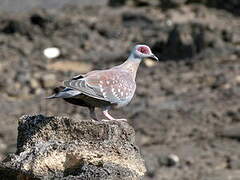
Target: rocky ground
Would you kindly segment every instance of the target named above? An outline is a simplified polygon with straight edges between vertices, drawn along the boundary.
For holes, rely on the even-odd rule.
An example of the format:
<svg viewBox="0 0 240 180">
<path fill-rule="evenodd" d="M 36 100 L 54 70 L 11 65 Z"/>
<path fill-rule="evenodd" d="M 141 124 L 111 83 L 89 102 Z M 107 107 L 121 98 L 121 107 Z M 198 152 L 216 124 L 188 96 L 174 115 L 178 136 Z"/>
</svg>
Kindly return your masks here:
<svg viewBox="0 0 240 180">
<path fill-rule="evenodd" d="M 228 178 L 239 179 L 240 175 L 240 105 L 239 101 L 240 93 L 240 21 L 238 12 L 234 9 L 240 5 L 230 0 L 228 6 L 218 4 L 210 4 L 206 2 L 195 5 L 194 1 L 182 1 L 178 4 L 168 4 L 163 7 L 165 1 L 153 1 L 149 4 L 143 0 L 138 3 L 128 2 L 112 5 L 117 7 L 88 7 L 66 6 L 61 9 L 53 10 L 36 9 L 32 11 L 17 14 L 1 13 L 0 20 L 0 109 L 0 160 L 4 158 L 7 153 L 15 151 L 17 121 L 22 114 L 66 115 L 77 118 L 87 118 L 89 113 L 86 109 L 73 106 L 59 100 L 46 101 L 44 97 L 51 94 L 54 87 L 63 80 L 80 73 L 84 73 L 90 70 L 107 68 L 122 63 L 127 56 L 132 46 L 137 43 L 148 44 L 162 61 L 156 64 L 150 61 L 146 61 L 142 63 L 137 76 L 137 92 L 131 104 L 124 108 L 113 112 L 116 117 L 126 116 L 136 131 L 136 140 L 144 156 L 148 171 L 144 179 L 149 180 L 208 180 L 213 179 L 224 180 Z M 61 54 L 58 58 L 50 60 L 45 57 L 42 52 L 46 47 L 56 46 L 61 50 Z M 170 157 L 178 156 L 179 162 L 172 162 Z"/>
</svg>

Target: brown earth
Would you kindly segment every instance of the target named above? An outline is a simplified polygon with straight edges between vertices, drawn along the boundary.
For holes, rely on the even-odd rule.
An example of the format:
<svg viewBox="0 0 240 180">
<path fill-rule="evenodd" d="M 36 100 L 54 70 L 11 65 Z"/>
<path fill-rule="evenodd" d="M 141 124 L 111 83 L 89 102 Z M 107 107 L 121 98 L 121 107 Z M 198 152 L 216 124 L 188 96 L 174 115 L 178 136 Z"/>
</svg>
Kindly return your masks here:
<svg viewBox="0 0 240 180">
<path fill-rule="evenodd" d="M 148 172 L 144 179 L 149 180 L 208 180 L 213 179 L 224 180 L 230 178 L 240 179 L 240 102 L 240 20 L 238 14 L 220 9 L 209 8 L 207 5 L 184 3 L 173 8 L 165 9 L 154 6 L 135 7 L 131 6 L 113 7 L 85 7 L 69 6 L 56 10 L 48 10 L 36 9 L 30 12 L 14 14 L 2 13 L 0 17 L 0 113 L 0 160 L 4 158 L 7 153 L 15 151 L 17 120 L 23 114 L 67 115 L 73 117 L 87 118 L 89 113 L 86 109 L 70 105 L 60 100 L 45 101 L 44 97 L 51 94 L 53 88 L 63 80 L 79 73 L 85 73 L 85 69 L 103 69 L 122 63 L 126 58 L 132 46 L 137 43 L 148 44 L 162 61 L 153 64 L 146 61 L 142 63 L 137 76 L 137 92 L 131 103 L 126 108 L 112 112 L 117 117 L 127 117 L 136 131 L 136 140 L 144 156 Z M 61 55 L 57 59 L 49 60 L 44 57 L 42 52 L 46 47 L 57 46 L 61 51 Z M 173 160 L 177 155 L 179 162 Z"/>
</svg>

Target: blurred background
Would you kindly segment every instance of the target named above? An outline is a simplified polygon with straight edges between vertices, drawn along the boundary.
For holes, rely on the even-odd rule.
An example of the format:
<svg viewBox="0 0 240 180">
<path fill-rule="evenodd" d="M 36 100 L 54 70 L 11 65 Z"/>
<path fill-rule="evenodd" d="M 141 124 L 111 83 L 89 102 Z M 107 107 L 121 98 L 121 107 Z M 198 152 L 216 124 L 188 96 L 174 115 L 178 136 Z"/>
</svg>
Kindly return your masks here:
<svg viewBox="0 0 240 180">
<path fill-rule="evenodd" d="M 143 179 L 147 180 L 225 180 L 231 178 L 239 179 L 240 175 L 240 37 L 240 1 L 234 0 L 89 0 L 0 0 L 0 7 L 0 161 L 8 154 L 15 151 L 18 119 L 24 114 L 63 115 L 84 119 L 89 117 L 87 109 L 71 105 L 59 100 L 46 101 L 44 98 L 52 93 L 54 87 L 60 85 L 62 81 L 76 75 L 96 69 L 104 69 L 122 63 L 127 57 L 132 47 L 138 43 L 148 44 L 161 61 L 157 63 L 147 60 L 141 64 L 137 77 L 137 89 L 135 97 L 129 105 L 122 109 L 111 112 L 117 117 L 126 116 L 136 131 L 136 141 L 144 157 L 148 172 Z"/>
</svg>

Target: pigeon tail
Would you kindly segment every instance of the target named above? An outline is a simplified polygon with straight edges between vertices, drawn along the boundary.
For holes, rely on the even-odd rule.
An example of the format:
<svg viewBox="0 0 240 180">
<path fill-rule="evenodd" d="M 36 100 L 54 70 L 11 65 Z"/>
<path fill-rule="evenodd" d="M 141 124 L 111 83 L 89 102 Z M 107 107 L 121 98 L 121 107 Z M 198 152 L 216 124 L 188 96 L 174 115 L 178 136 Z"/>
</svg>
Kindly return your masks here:
<svg viewBox="0 0 240 180">
<path fill-rule="evenodd" d="M 70 88 L 65 88 L 64 90 L 52 95 L 48 97 L 45 98 L 47 99 L 62 98 L 70 98 L 81 94 L 81 92 Z"/>
<path fill-rule="evenodd" d="M 55 93 L 54 95 L 52 95 L 44 98 L 47 99 L 52 99 L 57 98 Z"/>
</svg>

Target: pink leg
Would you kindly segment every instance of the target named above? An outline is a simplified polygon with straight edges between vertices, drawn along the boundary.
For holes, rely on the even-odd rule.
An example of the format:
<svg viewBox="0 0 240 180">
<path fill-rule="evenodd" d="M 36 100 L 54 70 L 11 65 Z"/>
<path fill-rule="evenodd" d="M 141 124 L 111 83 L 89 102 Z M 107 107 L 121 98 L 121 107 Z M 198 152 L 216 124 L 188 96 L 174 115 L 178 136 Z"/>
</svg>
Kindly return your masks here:
<svg viewBox="0 0 240 180">
<path fill-rule="evenodd" d="M 93 107 L 91 107 L 89 108 L 90 112 L 90 116 L 93 120 L 98 121 L 99 121 L 97 117 L 95 112 L 95 108 Z"/>
<path fill-rule="evenodd" d="M 108 112 L 109 108 L 106 108 L 102 110 L 102 111 L 106 118 L 107 116 L 108 120 L 104 120 L 107 121 L 111 120 L 120 121 L 127 121 L 127 119 L 116 119 L 111 116 Z"/>
</svg>

